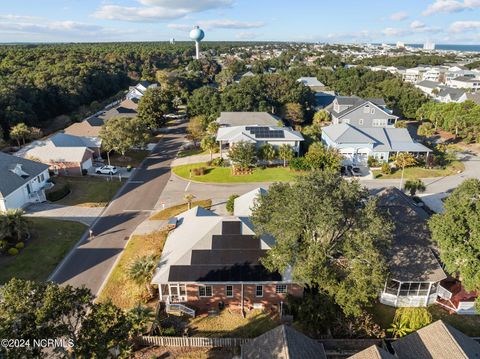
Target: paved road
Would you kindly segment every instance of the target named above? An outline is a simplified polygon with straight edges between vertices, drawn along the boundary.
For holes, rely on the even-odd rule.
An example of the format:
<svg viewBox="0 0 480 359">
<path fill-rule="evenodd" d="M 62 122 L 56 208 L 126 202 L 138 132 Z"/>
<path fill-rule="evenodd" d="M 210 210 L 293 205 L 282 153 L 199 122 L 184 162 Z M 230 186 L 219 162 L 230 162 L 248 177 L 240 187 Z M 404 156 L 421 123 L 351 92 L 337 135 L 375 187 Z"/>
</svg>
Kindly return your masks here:
<svg viewBox="0 0 480 359">
<path fill-rule="evenodd" d="M 94 238 L 90 240 L 86 236 L 82 241 L 64 260 L 53 274 L 50 279 L 61 284 L 69 284 L 75 286 L 80 286 L 84 285 L 91 290 L 94 294 L 98 294 L 103 283 L 113 267 L 117 258 L 124 248 L 130 235 L 137 226 L 149 216 L 170 177 L 170 164 L 184 141 L 185 124 L 183 123 L 170 129 L 121 190 L 92 227 Z"/>
</svg>

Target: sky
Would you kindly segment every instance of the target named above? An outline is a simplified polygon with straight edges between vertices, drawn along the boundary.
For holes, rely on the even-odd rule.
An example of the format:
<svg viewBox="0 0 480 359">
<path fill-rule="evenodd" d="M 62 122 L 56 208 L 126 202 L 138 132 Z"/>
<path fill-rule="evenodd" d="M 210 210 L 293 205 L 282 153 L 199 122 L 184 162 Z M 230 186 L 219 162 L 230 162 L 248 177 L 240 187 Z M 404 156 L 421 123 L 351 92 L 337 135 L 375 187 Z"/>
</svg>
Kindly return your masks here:
<svg viewBox="0 0 480 359">
<path fill-rule="evenodd" d="M 187 40 L 189 31 L 196 24 L 206 31 L 206 40 L 216 41 L 220 40 L 233 41 L 247 40 L 260 41 L 283 41 L 345 43 L 395 43 L 399 41 L 407 43 L 423 43 L 427 41 L 443 44 L 480 44 L 480 0 L 338 0 L 334 1 L 316 0 L 15 0 L 0 0 L 0 43 L 11 42 L 80 42 L 113 41 L 164 41 L 173 38 L 180 41 Z"/>
</svg>

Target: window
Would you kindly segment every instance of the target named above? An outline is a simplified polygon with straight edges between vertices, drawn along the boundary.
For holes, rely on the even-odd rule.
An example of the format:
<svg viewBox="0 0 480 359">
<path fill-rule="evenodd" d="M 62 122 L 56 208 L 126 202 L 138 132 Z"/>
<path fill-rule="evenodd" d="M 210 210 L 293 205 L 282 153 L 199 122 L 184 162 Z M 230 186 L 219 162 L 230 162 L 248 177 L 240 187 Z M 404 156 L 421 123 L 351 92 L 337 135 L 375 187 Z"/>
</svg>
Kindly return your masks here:
<svg viewBox="0 0 480 359">
<path fill-rule="evenodd" d="M 233 286 L 231 285 L 227 285 L 226 288 L 226 297 L 233 297 Z"/>
<path fill-rule="evenodd" d="M 212 286 L 200 286 L 198 287 L 199 291 L 199 297 L 211 297 L 212 295 Z"/>
<path fill-rule="evenodd" d="M 283 284 L 279 284 L 281 285 L 276 285 L 276 293 L 279 294 L 283 294 L 287 293 L 287 285 Z"/>
<path fill-rule="evenodd" d="M 375 113 L 375 109 L 373 107 L 370 111 L 371 114 L 374 114 Z"/>
<path fill-rule="evenodd" d="M 364 119 L 359 119 L 359 125 L 363 125 L 364 123 Z"/>
<path fill-rule="evenodd" d="M 256 288 L 256 297 L 263 297 L 263 285 L 257 285 Z"/>
</svg>

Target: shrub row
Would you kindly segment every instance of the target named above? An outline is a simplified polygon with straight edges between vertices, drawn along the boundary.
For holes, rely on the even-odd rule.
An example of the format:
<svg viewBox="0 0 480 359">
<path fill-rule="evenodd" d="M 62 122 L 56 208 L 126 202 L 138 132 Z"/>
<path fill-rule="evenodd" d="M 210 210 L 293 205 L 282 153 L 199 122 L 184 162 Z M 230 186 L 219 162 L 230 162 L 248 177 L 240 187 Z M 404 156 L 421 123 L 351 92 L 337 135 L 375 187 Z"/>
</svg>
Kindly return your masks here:
<svg viewBox="0 0 480 359">
<path fill-rule="evenodd" d="M 64 184 L 57 184 L 52 188 L 46 191 L 46 199 L 52 202 L 58 201 L 66 196 L 70 193 L 70 188 L 67 182 Z"/>
</svg>

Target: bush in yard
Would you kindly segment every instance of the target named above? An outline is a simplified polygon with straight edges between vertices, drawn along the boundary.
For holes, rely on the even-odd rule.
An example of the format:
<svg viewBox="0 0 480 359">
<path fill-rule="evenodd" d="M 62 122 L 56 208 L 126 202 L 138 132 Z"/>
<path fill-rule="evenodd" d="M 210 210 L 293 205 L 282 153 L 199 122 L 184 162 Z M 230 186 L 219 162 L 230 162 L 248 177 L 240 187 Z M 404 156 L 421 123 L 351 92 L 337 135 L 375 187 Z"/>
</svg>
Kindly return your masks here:
<svg viewBox="0 0 480 359">
<path fill-rule="evenodd" d="M 412 331 L 418 330 L 428 325 L 432 322 L 432 316 L 430 312 L 426 308 L 418 307 L 403 307 L 396 310 L 394 319 L 392 323 L 404 323 L 405 327 Z"/>
<path fill-rule="evenodd" d="M 233 165 L 237 167 L 242 171 L 249 169 L 257 160 L 256 155 L 256 149 L 254 144 L 243 141 L 239 141 L 232 146 L 229 151 L 229 157 Z"/>
<path fill-rule="evenodd" d="M 310 168 L 306 161 L 304 157 L 297 157 L 290 160 L 289 165 L 290 169 L 296 171 L 306 171 L 310 169 Z"/>
<path fill-rule="evenodd" d="M 369 156 L 367 162 L 368 166 L 371 167 L 378 167 L 380 163 L 379 162 L 375 157 L 371 156 Z"/>
<path fill-rule="evenodd" d="M 132 170 L 132 166 L 130 165 L 128 165 L 127 168 L 127 172 L 130 172 Z"/>
<path fill-rule="evenodd" d="M 16 244 L 15 247 L 15 248 L 20 249 L 24 248 L 24 246 L 25 246 L 23 242 L 20 242 Z"/>
<path fill-rule="evenodd" d="M 206 168 L 204 167 L 200 167 L 198 168 L 193 168 L 191 171 L 191 173 L 195 176 L 203 176 L 205 173 Z"/>
<path fill-rule="evenodd" d="M 69 194 L 70 192 L 70 188 L 67 182 L 64 184 L 57 184 L 52 188 L 46 191 L 46 197 L 48 201 L 54 202 L 59 200 L 63 198 Z"/>
<path fill-rule="evenodd" d="M 224 159 L 219 157 L 217 158 L 215 158 L 209 162 L 209 165 L 217 167 L 219 167 L 223 166 L 224 162 Z"/>
<path fill-rule="evenodd" d="M 8 250 L 8 254 L 12 256 L 14 256 L 18 254 L 19 252 L 20 251 L 16 248 L 11 248 Z"/>
<path fill-rule="evenodd" d="M 234 203 L 235 199 L 239 197 L 240 196 L 236 194 L 232 194 L 228 199 L 227 204 L 226 202 L 226 207 L 227 211 L 231 214 L 233 214 L 234 210 Z"/>
<path fill-rule="evenodd" d="M 383 174 L 387 175 L 392 173 L 392 170 L 390 166 L 387 162 L 384 162 L 382 165 L 381 170 L 382 174 Z"/>
</svg>

